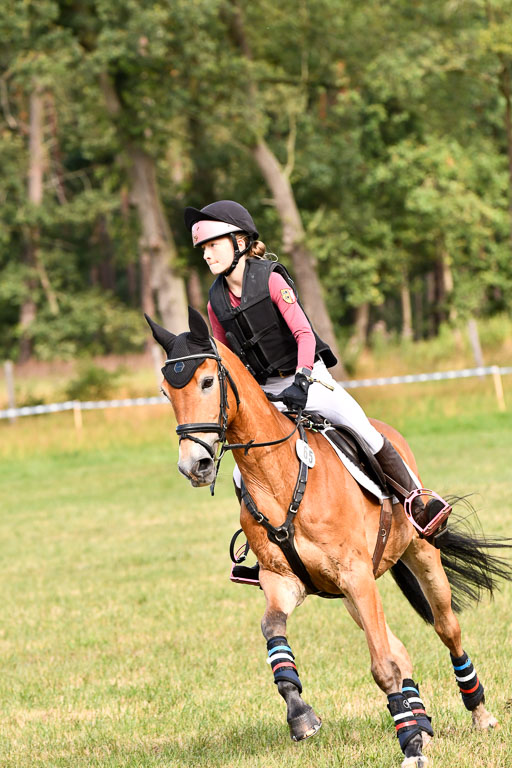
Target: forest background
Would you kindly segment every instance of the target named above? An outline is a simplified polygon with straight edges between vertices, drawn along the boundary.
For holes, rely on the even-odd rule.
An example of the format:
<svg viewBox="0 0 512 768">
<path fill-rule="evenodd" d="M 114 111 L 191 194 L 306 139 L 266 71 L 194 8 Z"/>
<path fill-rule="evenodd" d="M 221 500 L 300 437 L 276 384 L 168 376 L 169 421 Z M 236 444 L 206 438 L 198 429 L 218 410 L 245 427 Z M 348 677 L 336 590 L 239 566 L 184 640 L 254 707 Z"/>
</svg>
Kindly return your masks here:
<svg viewBox="0 0 512 768">
<path fill-rule="evenodd" d="M 187 303 L 204 310 L 209 276 L 183 225 L 183 207 L 204 205 L 216 199 L 235 199 L 251 210 L 264 241 L 293 272 L 306 309 L 323 335 L 338 347 L 346 364 L 376 328 L 408 343 L 447 334 L 459 347 L 477 320 L 504 339 L 512 329 L 512 4 L 509 0 L 356 1 L 352 0 L 160 0 L 4 0 L 0 8 L 0 339 L 0 357 L 22 362 L 141 352 L 149 337 L 140 312 L 145 310 L 177 333 L 187 327 Z"/>
</svg>

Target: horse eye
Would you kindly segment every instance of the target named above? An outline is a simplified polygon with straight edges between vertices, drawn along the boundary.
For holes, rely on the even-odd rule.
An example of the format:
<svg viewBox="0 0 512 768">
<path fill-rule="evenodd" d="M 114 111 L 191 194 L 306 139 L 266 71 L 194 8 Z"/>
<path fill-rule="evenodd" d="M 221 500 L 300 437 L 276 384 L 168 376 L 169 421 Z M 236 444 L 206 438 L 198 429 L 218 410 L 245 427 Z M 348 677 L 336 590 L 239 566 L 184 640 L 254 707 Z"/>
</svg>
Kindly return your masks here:
<svg viewBox="0 0 512 768">
<path fill-rule="evenodd" d="M 214 378 L 212 377 L 206 377 L 202 380 L 201 384 L 201 388 L 204 390 L 212 387 L 214 382 Z"/>
</svg>

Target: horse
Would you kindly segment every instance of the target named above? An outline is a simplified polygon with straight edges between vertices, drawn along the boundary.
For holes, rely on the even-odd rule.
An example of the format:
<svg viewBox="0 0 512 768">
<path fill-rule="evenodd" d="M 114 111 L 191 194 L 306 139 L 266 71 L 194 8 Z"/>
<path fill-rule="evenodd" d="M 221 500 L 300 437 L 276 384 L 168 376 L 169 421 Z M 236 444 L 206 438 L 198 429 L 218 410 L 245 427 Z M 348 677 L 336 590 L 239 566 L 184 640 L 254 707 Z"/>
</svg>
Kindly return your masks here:
<svg viewBox="0 0 512 768">
<path fill-rule="evenodd" d="M 484 688 L 461 641 L 461 628 L 453 610 L 468 597 L 478 600 L 483 589 L 493 592 L 497 577 L 512 578 L 508 563 L 483 551 L 486 546 L 510 546 L 458 533 L 440 537 L 439 549 L 418 534 L 399 503 L 393 505 L 391 526 L 384 551 L 374 572 L 372 554 L 381 523 L 379 502 L 362 490 L 323 437 L 311 430 L 306 439 L 315 457 L 293 525 L 295 549 L 307 575 L 300 579 L 280 545 L 279 536 L 271 536 L 269 531 L 284 531 L 283 521 L 290 515 L 290 500 L 297 473 L 297 431 L 290 433 L 292 422 L 271 403 L 251 373 L 230 349 L 212 339 L 201 313 L 189 308 L 189 330 L 177 336 L 146 317 L 155 338 L 167 353 L 162 390 L 173 406 L 180 440 L 178 470 L 196 487 L 214 484 L 222 453 L 231 448 L 243 479 L 244 493 L 240 510 L 241 527 L 260 565 L 260 584 L 267 602 L 261 624 L 277 689 L 285 702 L 291 738 L 297 742 L 317 734 L 322 720 L 302 698 L 302 686 L 287 635 L 287 622 L 293 611 L 310 593 L 339 598 L 365 635 L 371 658 L 371 675 L 385 694 L 403 755 L 402 768 L 428 765 L 423 749 L 434 733 L 413 675 L 413 667 L 407 650 L 387 624 L 376 580 L 389 569 L 409 602 L 433 628 L 449 651 L 459 691 L 477 729 L 485 730 L 497 727 L 497 720 L 484 705 Z M 402 435 L 384 422 L 370 420 L 389 439 L 415 474 L 419 473 L 413 453 Z"/>
</svg>

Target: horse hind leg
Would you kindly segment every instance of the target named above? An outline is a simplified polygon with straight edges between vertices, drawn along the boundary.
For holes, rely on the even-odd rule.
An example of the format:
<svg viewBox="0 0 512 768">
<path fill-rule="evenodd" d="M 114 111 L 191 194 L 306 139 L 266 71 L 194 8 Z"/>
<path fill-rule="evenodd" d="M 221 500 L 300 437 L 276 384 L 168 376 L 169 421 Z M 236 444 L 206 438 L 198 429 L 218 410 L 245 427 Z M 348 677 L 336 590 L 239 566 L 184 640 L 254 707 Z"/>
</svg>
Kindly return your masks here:
<svg viewBox="0 0 512 768">
<path fill-rule="evenodd" d="M 402 558 L 402 559 L 416 577 L 431 607 L 434 621 L 434 627 L 443 644 L 449 649 L 456 680 L 464 705 L 472 714 L 472 722 L 474 727 L 480 730 L 486 730 L 498 726 L 498 721 L 485 707 L 484 688 L 470 659 L 463 649 L 460 626 L 452 608 L 452 598 L 450 584 L 441 563 L 439 551 L 422 539 L 414 538 Z"/>
<path fill-rule="evenodd" d="M 431 740 L 434 734 L 431 723 L 431 719 L 427 714 L 424 704 L 420 696 L 419 688 L 418 684 L 414 682 L 412 665 L 409 654 L 401 641 L 391 630 L 386 621 L 386 630 L 391 653 L 400 669 L 402 680 L 402 686 L 401 691 L 408 700 L 413 714 L 422 732 L 423 749 L 427 746 Z M 350 599 L 345 598 L 343 602 L 347 610 L 358 626 L 363 629 L 359 615 L 354 605 Z"/>
<path fill-rule="evenodd" d="M 321 720 L 314 711 L 302 698 L 302 686 L 292 650 L 286 636 L 287 619 L 297 605 L 303 601 L 305 594 L 303 589 L 296 580 L 284 577 L 268 571 L 260 571 L 260 583 L 265 595 L 267 605 L 261 624 L 263 634 L 267 642 L 268 658 L 279 693 L 285 701 L 287 709 L 287 718 L 291 739 L 296 742 L 302 741 L 315 735 L 321 727 Z"/>
</svg>

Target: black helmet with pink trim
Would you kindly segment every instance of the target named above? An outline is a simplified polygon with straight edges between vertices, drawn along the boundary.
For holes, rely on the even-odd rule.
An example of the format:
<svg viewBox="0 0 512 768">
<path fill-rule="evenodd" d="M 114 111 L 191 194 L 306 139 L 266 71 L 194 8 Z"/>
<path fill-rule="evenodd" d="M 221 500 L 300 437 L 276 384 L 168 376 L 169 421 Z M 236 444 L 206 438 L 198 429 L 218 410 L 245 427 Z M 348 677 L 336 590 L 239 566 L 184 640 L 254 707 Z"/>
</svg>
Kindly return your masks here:
<svg viewBox="0 0 512 768">
<path fill-rule="evenodd" d="M 186 207 L 184 215 L 186 227 L 192 232 L 193 247 L 198 247 L 211 240 L 238 232 L 248 235 L 252 242 L 258 239 L 259 234 L 250 213 L 239 203 L 229 200 L 222 200 L 210 204 L 199 210 L 192 207 Z"/>
</svg>

